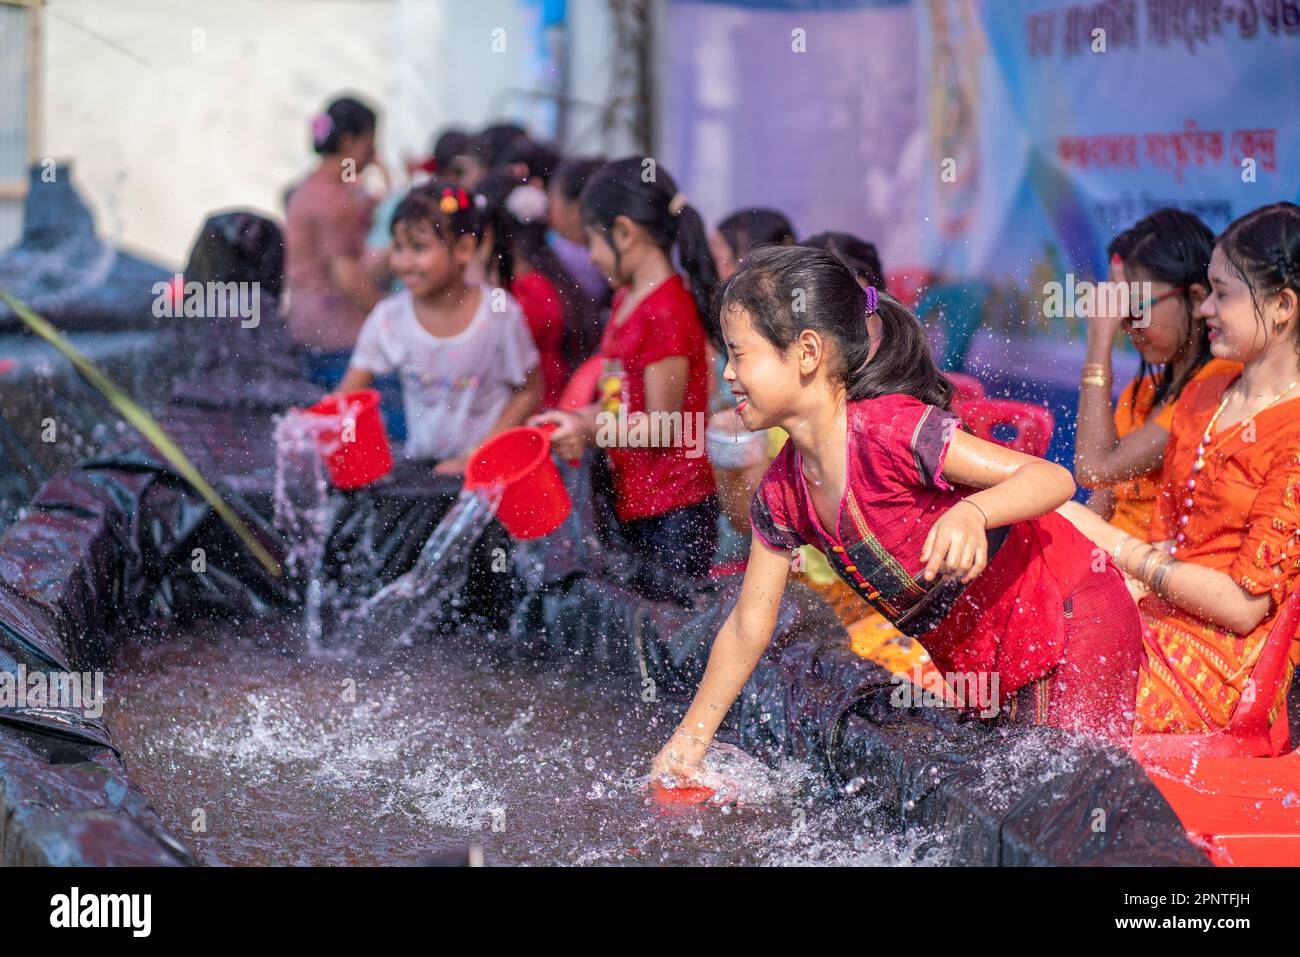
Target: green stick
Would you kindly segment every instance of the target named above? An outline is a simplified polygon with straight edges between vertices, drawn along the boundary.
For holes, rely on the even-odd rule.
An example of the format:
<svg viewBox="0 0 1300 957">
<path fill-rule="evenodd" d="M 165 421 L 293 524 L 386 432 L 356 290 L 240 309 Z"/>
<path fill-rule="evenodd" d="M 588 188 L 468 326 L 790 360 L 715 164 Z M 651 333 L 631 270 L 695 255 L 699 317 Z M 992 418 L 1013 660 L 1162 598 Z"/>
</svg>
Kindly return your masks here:
<svg viewBox="0 0 1300 957">
<path fill-rule="evenodd" d="M 31 330 L 52 345 L 69 360 L 93 387 L 103 394 L 130 424 L 134 426 L 197 491 L 223 521 L 240 539 L 269 573 L 278 578 L 282 574 L 280 566 L 235 512 L 219 495 L 157 421 L 64 338 L 56 328 L 0 286 L 0 297 Z"/>
</svg>

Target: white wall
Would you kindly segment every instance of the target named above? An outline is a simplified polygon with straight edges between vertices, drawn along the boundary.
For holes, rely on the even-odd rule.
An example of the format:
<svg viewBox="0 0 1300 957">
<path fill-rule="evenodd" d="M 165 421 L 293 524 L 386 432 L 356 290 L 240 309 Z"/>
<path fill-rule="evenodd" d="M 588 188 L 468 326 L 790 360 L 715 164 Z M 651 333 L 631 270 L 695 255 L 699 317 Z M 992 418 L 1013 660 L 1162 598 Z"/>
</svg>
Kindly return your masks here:
<svg viewBox="0 0 1300 957">
<path fill-rule="evenodd" d="M 205 214 L 224 207 L 249 206 L 281 216 L 283 187 L 312 167 L 307 121 L 336 91 L 354 91 L 380 109 L 380 152 L 390 169 L 400 170 L 403 157 L 427 150 L 433 132 L 450 123 L 476 127 L 507 114 L 525 116 L 527 101 L 508 92 L 535 82 L 535 10 L 519 0 L 49 0 L 45 15 L 43 156 L 74 160 L 74 178 L 96 211 L 101 233 L 168 264 L 180 265 Z M 605 0 L 570 0 L 574 40 L 571 96 L 601 103 L 611 94 L 608 79 L 611 56 Z M 505 52 L 492 51 L 494 28 L 505 29 Z M 599 140 L 575 144 L 575 148 L 601 149 Z M 613 143 L 610 152 L 623 152 L 628 144 Z"/>
</svg>

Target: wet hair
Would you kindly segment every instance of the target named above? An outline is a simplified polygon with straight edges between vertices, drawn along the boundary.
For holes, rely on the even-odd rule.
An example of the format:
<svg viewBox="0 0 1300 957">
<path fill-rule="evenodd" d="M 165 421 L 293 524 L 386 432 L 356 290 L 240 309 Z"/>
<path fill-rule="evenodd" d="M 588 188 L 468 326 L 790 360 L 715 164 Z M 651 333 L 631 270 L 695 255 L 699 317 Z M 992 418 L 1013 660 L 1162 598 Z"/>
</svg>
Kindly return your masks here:
<svg viewBox="0 0 1300 957">
<path fill-rule="evenodd" d="M 718 225 L 717 230 L 732 251 L 735 258 L 739 261 L 752 249 L 761 245 L 793 243 L 795 235 L 793 226 L 785 215 L 773 209 L 757 208 L 736 211 L 724 218 Z"/>
<path fill-rule="evenodd" d="M 879 254 L 875 245 L 852 234 L 844 232 L 827 231 L 812 236 L 804 240 L 801 245 L 830 252 L 845 262 L 861 282 L 881 290 L 886 286 L 883 268 Z"/>
<path fill-rule="evenodd" d="M 597 158 L 574 158 L 562 162 L 551 178 L 550 184 L 557 188 L 561 196 L 571 202 L 577 202 L 584 187 L 594 173 L 604 165 L 604 160 Z"/>
<path fill-rule="evenodd" d="M 704 222 L 694 207 L 685 204 L 675 216 L 670 211 L 671 201 L 678 192 L 676 183 L 661 165 L 657 166 L 654 177 L 649 181 L 643 178 L 644 158 L 633 156 L 608 163 L 593 174 L 581 193 L 580 199 L 582 220 L 587 227 L 610 236 L 616 217 L 622 215 L 641 226 L 661 249 L 669 254 L 676 245 L 679 262 L 707 332 L 719 348 L 723 346 L 720 329 L 710 320 L 709 299 L 713 286 L 718 282 L 718 272 L 709 248 Z"/>
<path fill-rule="evenodd" d="M 1232 222 L 1217 239 L 1216 244 L 1232 268 L 1248 285 L 1257 317 L 1261 316 L 1261 301 L 1288 288 L 1300 298 L 1300 206 L 1289 202 L 1280 202 L 1255 209 Z M 1300 321 L 1292 331 L 1293 338 L 1300 352 Z"/>
<path fill-rule="evenodd" d="M 375 129 L 377 121 L 376 113 L 369 107 L 355 98 L 344 96 L 333 100 L 324 112 L 331 122 L 329 131 L 321 138 L 313 130 L 313 148 L 318 155 L 326 155 L 334 153 L 339 149 L 341 136 L 346 133 L 362 135 Z"/>
<path fill-rule="evenodd" d="M 546 240 L 549 219 L 544 215 L 529 222 L 520 221 L 508 208 L 508 199 L 515 189 L 528 186 L 526 178 L 501 170 L 484 176 L 477 188 L 487 198 L 489 223 L 493 228 L 494 239 L 500 237 L 506 249 L 517 250 L 530 266 L 544 276 L 556 291 L 562 311 L 565 343 L 571 344 L 571 337 L 581 332 L 591 320 L 588 311 L 592 305 Z M 503 274 L 500 261 L 494 262 L 500 284 L 507 287 L 513 280 L 513 262 L 508 264 L 508 272 Z"/>
<path fill-rule="evenodd" d="M 1197 283 L 1209 290 L 1208 265 L 1214 242 L 1212 231 L 1195 215 L 1178 209 L 1163 208 L 1146 217 L 1116 237 L 1109 245 L 1107 251 L 1109 257 L 1119 256 L 1128 272 L 1136 268 L 1155 279 L 1182 288 L 1180 298 L 1189 317 L 1191 330 L 1198 326 L 1189 287 Z M 1154 386 L 1154 406 L 1177 400 L 1183 388 L 1211 357 L 1208 329 L 1200 322 L 1199 336 L 1194 344 L 1195 358 L 1182 376 L 1175 381 L 1173 365 L 1167 363 L 1159 372 L 1142 357 L 1135 382 L 1151 376 Z"/>
<path fill-rule="evenodd" d="M 250 211 L 237 210 L 211 216 L 205 221 L 192 248 L 188 262 L 183 271 L 185 280 L 203 283 L 214 282 L 259 283 L 262 291 L 278 297 L 282 289 L 285 257 L 283 233 L 273 221 Z"/>
<path fill-rule="evenodd" d="M 843 385 L 849 402 L 898 393 L 910 395 L 921 401 L 950 411 L 955 389 L 935 364 L 922 324 L 906 306 L 879 289 L 876 313 L 883 323 L 880 344 L 873 357 L 867 324 L 867 296 L 850 267 L 833 253 L 804 246 L 764 246 L 746 258 L 737 273 L 719 285 L 714 295 L 715 313 L 719 319 L 730 307 L 743 307 L 759 334 L 784 354 L 804 329 L 812 329 L 834 345 L 831 376 Z"/>
<path fill-rule="evenodd" d="M 440 240 L 450 245 L 464 235 L 472 235 L 476 241 L 481 240 L 485 227 L 492 218 L 487 199 L 453 184 L 449 180 L 435 177 L 411 189 L 394 209 L 390 224 L 390 234 L 395 237 L 399 225 L 427 224 Z M 498 235 L 494 235 L 494 256 L 499 256 L 507 278 L 502 281 L 508 284 L 512 263 L 508 242 Z M 457 207 L 449 212 L 442 209 L 445 197 L 453 199 Z"/>
</svg>

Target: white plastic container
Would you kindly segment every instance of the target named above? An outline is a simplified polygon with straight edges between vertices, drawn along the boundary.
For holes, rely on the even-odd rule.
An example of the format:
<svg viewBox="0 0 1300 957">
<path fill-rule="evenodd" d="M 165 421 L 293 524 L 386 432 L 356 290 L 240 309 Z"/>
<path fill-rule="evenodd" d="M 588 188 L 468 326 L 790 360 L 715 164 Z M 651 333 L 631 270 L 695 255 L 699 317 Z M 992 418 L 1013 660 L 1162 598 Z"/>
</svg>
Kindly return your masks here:
<svg viewBox="0 0 1300 957">
<path fill-rule="evenodd" d="M 711 463 L 718 468 L 727 469 L 743 469 L 766 460 L 767 430 L 751 432 L 742 429 L 737 432 L 711 425 L 706 429 L 706 437 L 708 453 Z"/>
</svg>

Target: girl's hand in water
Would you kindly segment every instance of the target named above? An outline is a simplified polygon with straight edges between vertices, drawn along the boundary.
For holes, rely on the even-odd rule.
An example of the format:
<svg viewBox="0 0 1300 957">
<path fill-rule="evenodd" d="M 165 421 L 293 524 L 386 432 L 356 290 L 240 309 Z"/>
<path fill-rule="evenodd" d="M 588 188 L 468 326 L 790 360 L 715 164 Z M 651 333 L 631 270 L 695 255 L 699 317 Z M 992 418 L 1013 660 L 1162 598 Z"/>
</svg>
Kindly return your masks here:
<svg viewBox="0 0 1300 957">
<path fill-rule="evenodd" d="M 581 458 L 588 439 L 581 418 L 575 414 L 556 410 L 551 410 L 540 414 L 528 420 L 528 425 L 539 426 L 545 423 L 554 423 L 558 426 L 550 435 L 552 449 L 563 458 L 569 460 L 576 460 Z"/>
<path fill-rule="evenodd" d="M 986 568 L 988 549 L 984 515 L 976 504 L 964 500 L 955 504 L 944 513 L 932 527 L 923 547 L 920 558 L 926 565 L 922 576 L 926 582 L 942 575 L 958 578 L 964 583 L 971 581 Z"/>
<path fill-rule="evenodd" d="M 703 760 L 710 743 L 702 737 L 688 734 L 679 728 L 653 760 L 650 774 L 651 780 L 669 788 L 681 788 L 700 785 L 699 779 L 703 769 Z"/>
</svg>

